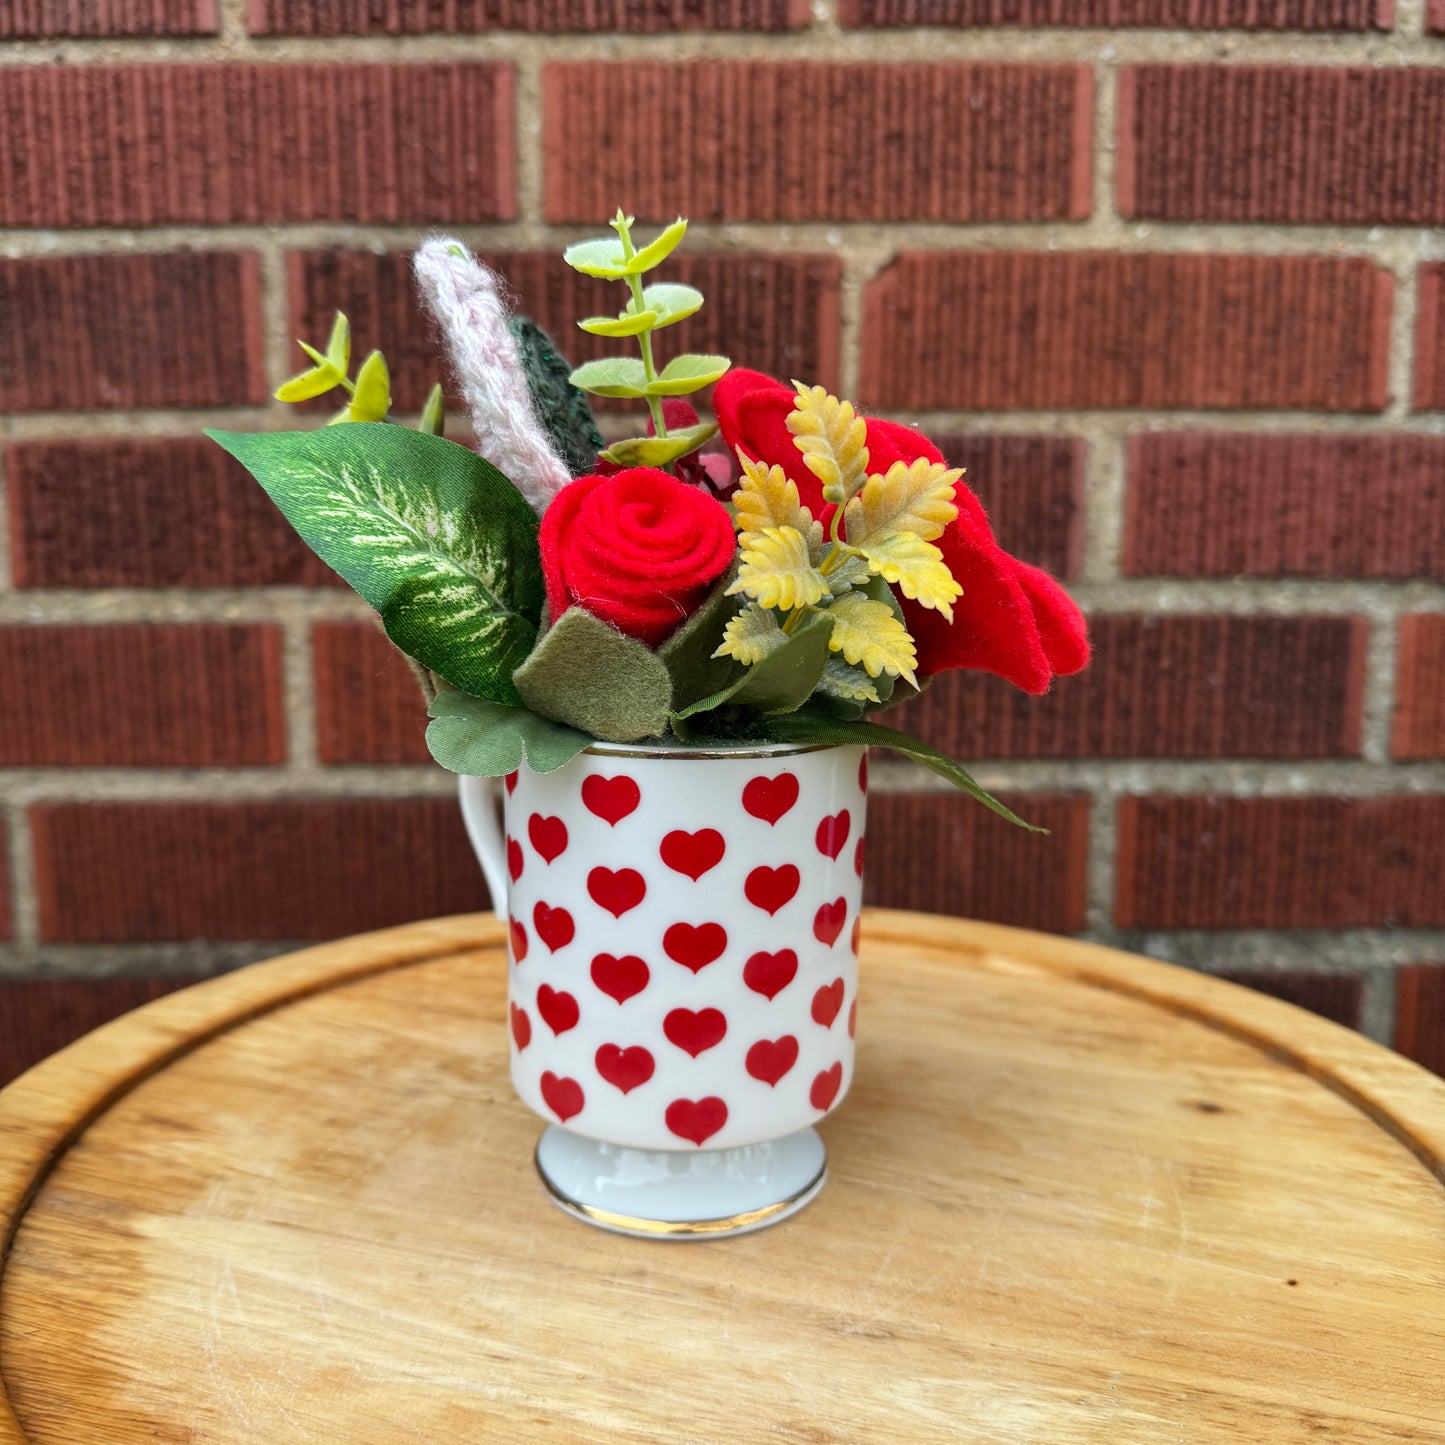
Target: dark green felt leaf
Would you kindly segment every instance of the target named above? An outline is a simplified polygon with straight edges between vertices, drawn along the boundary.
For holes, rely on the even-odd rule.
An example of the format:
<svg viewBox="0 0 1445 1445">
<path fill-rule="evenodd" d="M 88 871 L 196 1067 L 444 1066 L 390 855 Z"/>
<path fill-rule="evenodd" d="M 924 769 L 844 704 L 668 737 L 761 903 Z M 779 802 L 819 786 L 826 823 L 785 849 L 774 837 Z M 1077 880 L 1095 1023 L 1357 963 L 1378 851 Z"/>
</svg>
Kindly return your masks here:
<svg viewBox="0 0 1445 1445">
<path fill-rule="evenodd" d="M 454 772 L 475 776 L 504 776 L 525 763 L 533 771 L 543 773 L 556 770 L 584 750 L 593 740 L 587 735 L 537 716 L 524 708 L 503 706 L 450 689 L 439 692 L 430 707 L 426 740 L 433 757 L 442 766 Z"/>
<path fill-rule="evenodd" d="M 759 662 L 750 666 L 739 681 L 678 711 L 675 715 L 683 720 L 725 705 L 746 705 L 767 713 L 786 713 L 802 707 L 817 685 L 829 654 L 828 642 L 833 626 L 832 618 L 819 614 L 809 618 L 779 647 Z"/>
<path fill-rule="evenodd" d="M 672 707 L 682 708 L 712 694 L 729 688 L 741 680 L 744 668 L 731 657 L 716 658 L 712 655 L 722 643 L 724 627 L 740 606 L 743 599 L 725 595 L 735 576 L 735 566 L 727 572 L 704 603 L 657 651 L 672 680 Z"/>
<path fill-rule="evenodd" d="M 572 368 L 548 334 L 527 317 L 518 315 L 511 318 L 510 325 L 526 375 L 533 407 L 554 446 L 574 477 L 591 472 L 604 442 L 585 395 L 568 381 Z"/>
<path fill-rule="evenodd" d="M 661 735 L 667 725 L 673 689 L 666 665 L 654 651 L 574 604 L 546 632 L 513 680 L 527 708 L 605 741 L 630 742 Z"/>
<path fill-rule="evenodd" d="M 1045 833 L 1049 831 L 1026 823 L 979 785 L 958 762 L 908 734 L 869 721 L 847 721 L 810 710 L 769 717 L 766 721 L 769 734 L 777 742 L 873 746 L 890 749 L 924 765 L 1006 820 L 1030 831 Z"/>
<path fill-rule="evenodd" d="M 470 451 L 440 437 L 381 423 L 357 423 L 308 432 L 207 433 L 251 471 L 305 541 L 380 613 L 389 636 L 409 654 L 462 691 L 510 705 L 520 701 L 510 678 L 533 648 L 543 595 L 535 514 L 516 488 L 497 470 Z"/>
</svg>

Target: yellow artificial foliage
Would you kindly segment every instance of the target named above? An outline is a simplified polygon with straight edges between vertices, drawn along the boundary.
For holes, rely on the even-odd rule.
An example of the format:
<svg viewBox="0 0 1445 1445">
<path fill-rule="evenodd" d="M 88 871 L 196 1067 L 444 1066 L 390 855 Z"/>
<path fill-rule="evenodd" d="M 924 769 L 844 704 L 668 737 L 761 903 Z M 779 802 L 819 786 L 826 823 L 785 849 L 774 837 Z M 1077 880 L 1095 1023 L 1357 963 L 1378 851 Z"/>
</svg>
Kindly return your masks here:
<svg viewBox="0 0 1445 1445">
<path fill-rule="evenodd" d="M 745 593 L 762 607 L 788 610 L 814 605 L 829 593 L 826 582 L 811 562 L 808 540 L 797 528 L 769 526 L 743 534 L 740 540 L 740 566 L 737 580 L 728 590 L 729 595 Z"/>
<path fill-rule="evenodd" d="M 833 651 L 841 652 L 848 663 L 862 666 L 870 677 L 876 678 L 885 672 L 902 677 L 916 688 L 917 684 L 914 672 L 916 653 L 912 638 L 887 603 L 876 601 L 859 592 L 851 592 L 831 603 L 826 610 L 835 623 L 829 645 Z"/>
<path fill-rule="evenodd" d="M 826 662 L 818 689 L 830 696 L 847 701 L 880 703 L 880 696 L 865 672 L 850 665 L 840 658 L 830 657 Z"/>
<path fill-rule="evenodd" d="M 860 548 L 871 570 L 889 583 L 897 585 L 905 597 L 938 611 L 952 623 L 952 604 L 962 593 L 962 589 L 952 576 L 937 547 L 912 532 L 896 532 L 888 534 Z"/>
<path fill-rule="evenodd" d="M 895 462 L 885 475 L 871 474 L 858 495 L 847 506 L 844 517 L 848 543 L 858 547 L 891 533 L 912 532 L 926 542 L 938 538 L 958 514 L 952 493 L 963 472 L 920 457 L 910 464 Z"/>
<path fill-rule="evenodd" d="M 786 638 L 774 613 L 755 604 L 750 604 L 728 622 L 724 630 L 724 641 L 712 657 L 731 656 L 744 665 L 752 665 L 760 661 L 784 642 Z"/>
<path fill-rule="evenodd" d="M 836 505 L 845 504 L 862 488 L 868 473 L 869 454 L 866 444 L 866 422 L 856 415 L 851 404 L 833 397 L 822 387 L 809 388 L 794 382 L 797 394 L 786 423 L 809 469 L 819 478 L 825 500 Z"/>
<path fill-rule="evenodd" d="M 768 527 L 794 529 L 807 538 L 811 557 L 822 545 L 822 528 L 801 504 L 797 487 L 778 465 L 769 467 L 751 460 L 739 449 L 738 456 L 744 475 L 743 481 L 733 498 L 735 525 L 742 534 L 741 545 L 746 546 L 748 535 Z"/>
</svg>

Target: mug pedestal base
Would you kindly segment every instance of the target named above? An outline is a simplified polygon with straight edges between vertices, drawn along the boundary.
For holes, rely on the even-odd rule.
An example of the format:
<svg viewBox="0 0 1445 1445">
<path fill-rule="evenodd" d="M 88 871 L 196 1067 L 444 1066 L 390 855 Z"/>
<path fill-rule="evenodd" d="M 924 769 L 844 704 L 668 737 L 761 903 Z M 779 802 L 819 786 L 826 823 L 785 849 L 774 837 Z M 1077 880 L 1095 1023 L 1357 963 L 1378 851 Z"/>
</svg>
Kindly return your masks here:
<svg viewBox="0 0 1445 1445">
<path fill-rule="evenodd" d="M 826 1153 L 820 1134 L 811 1127 L 778 1139 L 732 1148 L 684 1152 L 643 1150 L 594 1140 L 553 1125 L 542 1134 L 534 1157 L 544 1187 L 555 1203 L 572 1215 L 612 1232 L 659 1239 L 715 1239 L 746 1233 L 780 1222 L 804 1207 L 819 1193 L 826 1179 Z"/>
</svg>

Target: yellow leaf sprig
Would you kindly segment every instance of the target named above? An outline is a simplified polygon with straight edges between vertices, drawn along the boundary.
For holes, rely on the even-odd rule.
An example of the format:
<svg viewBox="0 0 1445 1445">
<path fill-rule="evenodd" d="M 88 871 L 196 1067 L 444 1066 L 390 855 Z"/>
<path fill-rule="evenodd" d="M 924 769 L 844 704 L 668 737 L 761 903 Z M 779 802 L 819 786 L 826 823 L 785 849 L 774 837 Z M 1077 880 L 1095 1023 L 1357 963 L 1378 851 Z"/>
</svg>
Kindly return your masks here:
<svg viewBox="0 0 1445 1445">
<path fill-rule="evenodd" d="M 890 588 L 952 620 L 952 604 L 962 593 L 934 542 L 958 513 L 952 494 L 963 471 L 924 459 L 895 463 L 884 473 L 870 472 L 865 423 L 849 404 L 818 388 L 795 383 L 796 397 L 787 424 L 808 468 L 819 478 L 825 500 L 834 506 L 829 535 L 801 502 L 797 487 L 779 466 L 756 463 L 738 451 L 744 479 L 733 499 L 739 546 L 738 577 L 728 592 L 747 596 L 748 604 L 728 623 L 716 654 L 752 666 L 783 645 L 806 617 L 822 613 L 834 622 L 828 645 L 833 653 L 817 686 L 825 694 L 849 701 L 879 703 L 878 677 L 901 677 L 917 688 L 915 647 Z"/>
</svg>

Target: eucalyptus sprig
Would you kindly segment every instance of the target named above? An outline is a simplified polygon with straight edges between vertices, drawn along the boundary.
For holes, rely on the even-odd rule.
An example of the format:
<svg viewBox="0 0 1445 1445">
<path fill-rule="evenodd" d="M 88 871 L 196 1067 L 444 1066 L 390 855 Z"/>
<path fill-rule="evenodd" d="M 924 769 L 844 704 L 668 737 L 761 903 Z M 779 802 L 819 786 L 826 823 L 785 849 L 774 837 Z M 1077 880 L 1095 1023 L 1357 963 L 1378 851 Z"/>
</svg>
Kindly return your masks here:
<svg viewBox="0 0 1445 1445">
<path fill-rule="evenodd" d="M 297 344 L 313 363 L 312 367 L 285 381 L 274 394 L 277 400 L 295 404 L 340 388 L 348 395 L 348 402 L 326 425 L 348 422 L 380 422 L 388 420 L 391 406 L 390 375 L 383 353 L 374 349 L 363 361 L 354 381 L 350 376 L 351 337 L 348 317 L 338 310 L 324 354 L 299 338 Z M 429 435 L 441 435 L 444 426 L 445 410 L 442 389 L 438 382 L 429 393 L 417 430 Z"/>
<path fill-rule="evenodd" d="M 662 398 L 691 394 L 717 381 L 730 367 L 727 356 L 684 353 L 657 370 L 652 349 L 652 332 L 693 316 L 705 302 L 697 288 L 675 283 L 643 285 L 642 277 L 662 263 L 684 238 L 688 222 L 681 217 L 639 251 L 630 236 L 634 219 L 619 211 L 610 224 L 618 236 L 579 242 L 564 253 L 565 262 L 583 275 L 625 281 L 631 299 L 617 316 L 592 316 L 577 323 L 581 329 L 595 335 L 637 338 L 640 356 L 607 358 L 586 363 L 570 373 L 571 384 L 596 396 L 647 400 L 655 435 L 616 442 L 600 455 L 618 465 L 670 468 L 677 460 L 698 449 L 716 433 L 716 423 L 706 423 L 669 433 L 663 415 Z"/>
</svg>

